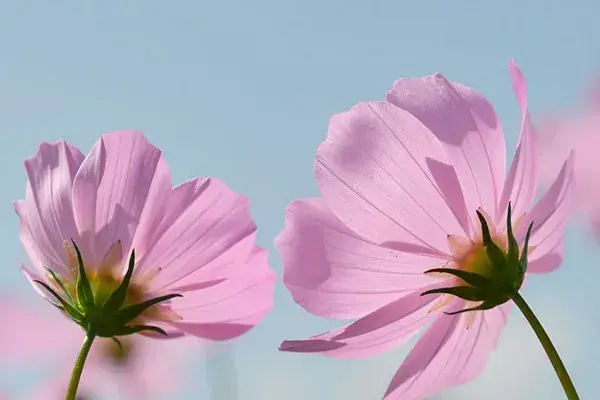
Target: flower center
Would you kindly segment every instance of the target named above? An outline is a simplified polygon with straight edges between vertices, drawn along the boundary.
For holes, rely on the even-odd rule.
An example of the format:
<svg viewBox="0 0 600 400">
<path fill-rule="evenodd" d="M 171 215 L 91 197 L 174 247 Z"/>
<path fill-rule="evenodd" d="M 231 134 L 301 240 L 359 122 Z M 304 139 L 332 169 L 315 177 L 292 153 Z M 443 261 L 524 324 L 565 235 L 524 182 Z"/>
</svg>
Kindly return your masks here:
<svg viewBox="0 0 600 400">
<path fill-rule="evenodd" d="M 490 276 L 493 267 L 491 261 L 488 256 L 485 248 L 482 243 L 473 243 L 472 248 L 466 254 L 459 258 L 455 258 L 457 268 L 463 270 L 485 276 Z"/>
<path fill-rule="evenodd" d="M 473 241 L 466 238 L 450 235 L 448 238 L 449 247 L 457 269 L 459 269 L 487 277 L 491 276 L 493 269 L 493 265 L 481 240 Z M 497 236 L 492 239 L 504 252 L 507 246 L 505 245 L 507 238 Z"/>
<path fill-rule="evenodd" d="M 120 284 L 123 278 L 123 263 L 127 260 L 123 257 L 122 244 L 118 241 L 110 247 L 110 248 L 99 263 L 95 265 L 86 261 L 85 254 L 82 254 L 83 261 L 88 279 L 97 304 L 103 304 L 110 296 Z M 78 264 L 76 253 L 71 243 L 65 240 L 65 246 L 66 258 L 68 263 L 67 267 L 72 273 L 66 280 L 66 288 L 74 299 L 76 295 L 77 272 Z M 147 283 L 148 279 L 133 279 L 127 289 L 123 307 L 141 302 L 147 299 L 148 291 L 144 284 Z M 163 305 L 157 304 L 146 309 L 136 320 L 144 319 L 163 320 L 167 320 L 178 319 L 174 313 Z"/>
</svg>

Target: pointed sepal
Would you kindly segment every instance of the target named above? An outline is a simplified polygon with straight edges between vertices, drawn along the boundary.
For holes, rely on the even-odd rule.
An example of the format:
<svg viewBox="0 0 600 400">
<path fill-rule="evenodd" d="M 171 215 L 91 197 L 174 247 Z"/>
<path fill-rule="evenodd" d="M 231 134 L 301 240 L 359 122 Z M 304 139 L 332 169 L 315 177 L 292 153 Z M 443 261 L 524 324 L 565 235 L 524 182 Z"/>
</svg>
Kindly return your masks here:
<svg viewBox="0 0 600 400">
<path fill-rule="evenodd" d="M 166 337 L 169 335 L 161 328 L 156 326 L 148 325 L 133 325 L 131 326 L 125 326 L 120 329 L 118 333 L 114 334 L 116 336 L 130 335 L 144 331 L 152 331 Z"/>
<path fill-rule="evenodd" d="M 484 288 L 491 284 L 490 283 L 489 279 L 481 275 L 471 272 L 458 269 L 444 268 L 436 268 L 425 271 L 425 273 L 443 273 L 452 275 L 461 279 L 471 286 Z"/>
<path fill-rule="evenodd" d="M 527 271 L 528 261 L 529 242 L 532 231 L 533 225 L 533 221 L 529 226 L 527 231 L 523 248 L 519 261 L 522 271 L 523 274 Z"/>
<path fill-rule="evenodd" d="M 460 298 L 464 300 L 473 301 L 483 301 L 485 298 L 485 294 L 482 290 L 472 286 L 457 286 L 455 287 L 451 287 L 434 289 L 423 292 L 421 296 L 433 294 L 449 294 Z"/>
<path fill-rule="evenodd" d="M 60 296 L 54 289 L 44 282 L 38 280 L 34 280 L 34 282 L 40 285 L 52 295 L 59 303 L 61 309 L 77 323 L 80 324 L 84 321 L 84 315 L 75 307 L 67 301 Z"/>
<path fill-rule="evenodd" d="M 503 269 L 506 264 L 506 259 L 504 254 L 502 250 L 492 240 L 488 224 L 485 218 L 481 212 L 478 209 L 476 212 L 480 222 L 482 229 L 482 234 L 483 244 L 486 250 L 488 257 L 495 269 Z"/>
<path fill-rule="evenodd" d="M 116 317 L 121 323 L 126 324 L 133 320 L 139 316 L 150 307 L 159 303 L 164 302 L 177 297 L 182 297 L 182 294 L 169 294 L 138 303 L 127 306 L 121 309 L 116 313 Z"/>
<path fill-rule="evenodd" d="M 127 270 L 119 286 L 114 290 L 110 296 L 106 301 L 104 305 L 104 309 L 108 312 L 115 312 L 120 309 L 123 305 L 126 299 L 127 293 L 132 277 L 135 264 L 135 252 L 136 251 L 132 250 L 131 255 L 129 261 Z"/>
<path fill-rule="evenodd" d="M 80 306 L 84 308 L 91 308 L 94 304 L 94 297 L 89 280 L 86 273 L 82 256 L 80 251 L 77 245 L 74 240 L 70 240 L 77 255 L 78 273 L 76 287 L 76 293 L 77 301 Z"/>
</svg>

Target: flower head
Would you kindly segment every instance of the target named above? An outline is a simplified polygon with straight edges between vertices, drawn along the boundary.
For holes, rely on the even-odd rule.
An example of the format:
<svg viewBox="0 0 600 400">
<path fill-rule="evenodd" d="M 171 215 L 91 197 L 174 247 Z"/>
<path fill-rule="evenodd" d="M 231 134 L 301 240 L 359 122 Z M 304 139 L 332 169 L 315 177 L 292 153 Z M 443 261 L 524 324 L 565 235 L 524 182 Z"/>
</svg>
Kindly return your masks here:
<svg viewBox="0 0 600 400">
<path fill-rule="evenodd" d="M 85 329 L 93 329 L 99 337 L 114 337 L 136 333 L 176 337 L 186 334 L 217 340 L 231 339 L 244 333 L 254 326 L 272 306 L 274 274 L 268 265 L 266 252 L 255 246 L 256 227 L 250 216 L 248 201 L 214 178 L 196 178 L 172 188 L 169 171 L 160 151 L 138 131 L 120 131 L 101 136 L 86 156 L 66 142 L 42 143 L 37 154 L 24 162 L 28 177 L 25 200 L 16 202 L 15 209 L 20 219 L 21 239 L 34 266 L 33 271 L 23 266 L 23 271 L 39 292 Z"/>
<path fill-rule="evenodd" d="M 323 198 L 295 201 L 287 208 L 285 228 L 276 241 L 283 260 L 284 282 L 298 303 L 313 314 L 333 318 L 358 320 L 341 329 L 298 341 L 284 341 L 281 351 L 316 352 L 335 357 L 361 357 L 375 355 L 405 342 L 426 326 L 430 326 L 399 369 L 385 394 L 386 399 L 420 399 L 478 376 L 494 348 L 510 306 L 504 292 L 519 289 L 526 273 L 548 272 L 558 267 L 562 257 L 562 243 L 570 205 L 571 161 L 566 159 L 552 187 L 534 204 L 538 178 L 538 143 L 527 112 L 526 83 L 519 69 L 511 62 L 509 68 L 522 113 L 521 135 L 515 156 L 507 176 L 503 130 L 491 105 L 482 95 L 439 74 L 419 79 L 398 79 L 384 102 L 361 103 L 331 119 L 327 139 L 318 149 L 315 172 Z M 460 292 L 443 289 L 468 286 Z M 484 281 L 493 285 L 481 290 Z M 474 281 L 473 276 L 486 279 Z"/>
</svg>

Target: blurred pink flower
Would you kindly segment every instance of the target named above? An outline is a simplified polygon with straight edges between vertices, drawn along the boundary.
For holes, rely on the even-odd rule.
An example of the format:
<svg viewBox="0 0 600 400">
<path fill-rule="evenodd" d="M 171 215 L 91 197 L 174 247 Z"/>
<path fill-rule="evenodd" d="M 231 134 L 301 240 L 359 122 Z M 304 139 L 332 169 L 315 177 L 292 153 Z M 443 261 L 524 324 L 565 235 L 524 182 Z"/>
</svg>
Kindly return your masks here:
<svg viewBox="0 0 600 400">
<path fill-rule="evenodd" d="M 506 212 L 511 201 L 514 232 L 521 247 L 530 221 L 534 222 L 530 245 L 528 273 L 543 273 L 557 268 L 561 262 L 563 237 L 570 207 L 571 163 L 566 160 L 551 189 L 533 206 L 538 180 L 538 157 L 537 138 L 528 118 L 526 81 L 512 61 L 509 68 L 517 98 L 522 110 L 521 136 L 514 160 L 506 177 L 505 141 L 502 128 L 490 103 L 480 93 L 437 74 L 420 79 L 398 79 L 384 102 L 361 103 L 331 119 L 327 138 L 317 151 L 315 173 L 323 198 L 294 201 L 287 207 L 285 228 L 275 242 L 283 258 L 284 282 L 300 305 L 317 316 L 341 319 L 360 319 L 343 328 L 303 340 L 282 342 L 281 351 L 314 352 L 336 357 L 367 357 L 383 352 L 409 340 L 426 325 L 431 324 L 393 378 L 385 395 L 386 399 L 420 399 L 476 377 L 481 373 L 506 321 L 510 303 L 488 310 L 452 315 L 445 314 L 477 305 L 449 295 L 420 295 L 429 289 L 456 286 L 455 277 L 424 275 L 425 270 L 446 266 L 486 275 L 491 267 L 482 245 L 481 230 L 476 214 L 477 209 L 485 215 L 495 242 L 506 249 Z"/>
<path fill-rule="evenodd" d="M 587 103 L 584 110 L 576 113 L 556 112 L 541 121 L 538 129 L 540 137 L 541 159 L 540 169 L 542 182 L 549 184 L 559 168 L 556 161 L 570 152 L 574 152 L 574 161 L 573 165 L 575 201 L 578 213 L 590 219 L 592 227 L 597 236 L 600 237 L 600 164 L 598 160 L 598 147 L 600 143 L 600 77 L 592 86 L 586 97 Z"/>
<path fill-rule="evenodd" d="M 141 133 L 133 131 L 119 131 L 101 136 L 86 156 L 66 142 L 42 143 L 36 155 L 24 161 L 28 177 L 25 200 L 15 202 L 15 209 L 20 219 L 21 239 L 34 266 L 34 271 L 22 267 L 29 280 L 41 280 L 59 290 L 44 268 L 49 268 L 67 282 L 67 287 L 72 289 L 77 275 L 77 260 L 70 240 L 75 241 L 83 256 L 83 260 L 92 285 L 97 291 L 113 290 L 121 280 L 132 250 L 136 252 L 134 273 L 128 295 L 138 301 L 178 292 L 184 296 L 152 307 L 143 314 L 142 322 L 162 327 L 173 337 L 189 334 L 213 340 L 225 340 L 240 336 L 257 324 L 272 307 L 275 275 L 267 264 L 267 253 L 254 245 L 257 229 L 251 217 L 247 198 L 235 193 L 214 178 L 195 178 L 173 188 L 168 167 L 159 149 L 149 143 Z M 34 282 L 34 287 L 51 301 L 52 297 Z"/>
<path fill-rule="evenodd" d="M 190 369 L 195 353 L 199 355 L 202 342 L 189 338 L 185 338 L 175 341 L 158 341 L 138 335 L 121 337 L 121 348 L 110 338 L 98 338 L 91 351 L 81 383 L 79 395 L 83 397 L 98 398 L 118 391 L 124 398 L 139 399 L 151 399 L 171 394 L 183 388 L 185 372 Z M 5 316 L 14 316 L 19 322 L 19 329 L 5 330 L 0 333 L 0 356 L 12 369 L 24 368 L 28 365 L 34 364 L 52 368 L 51 376 L 34 389 L 33 393 L 26 394 L 27 399 L 48 400 L 59 400 L 64 398 L 72 367 L 85 333 L 75 324 L 59 313 L 45 313 L 39 309 L 22 305 L 15 301 L 4 298 L 0 303 L 0 312 Z"/>
</svg>

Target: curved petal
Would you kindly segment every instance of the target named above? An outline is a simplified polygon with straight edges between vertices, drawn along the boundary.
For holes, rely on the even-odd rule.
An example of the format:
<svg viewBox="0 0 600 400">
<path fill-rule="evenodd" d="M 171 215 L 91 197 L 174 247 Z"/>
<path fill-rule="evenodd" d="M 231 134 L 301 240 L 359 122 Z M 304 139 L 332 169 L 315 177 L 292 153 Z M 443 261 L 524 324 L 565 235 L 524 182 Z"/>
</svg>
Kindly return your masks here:
<svg viewBox="0 0 600 400">
<path fill-rule="evenodd" d="M 76 222 L 82 237 L 82 251 L 91 265 L 99 263 L 113 244 L 120 240 L 127 256 L 132 247 L 140 257 L 148 245 L 149 236 L 155 232 L 163 216 L 171 190 L 170 173 L 159 149 L 150 144 L 140 132 L 130 131 L 119 131 L 101 136 L 83 162 L 74 180 L 73 187 L 73 204 Z"/>
<path fill-rule="evenodd" d="M 375 103 L 360 103 L 347 112 L 334 116 L 330 122 L 327 140 L 318 149 L 315 167 L 315 174 L 326 204 L 345 225 L 367 239 L 377 244 L 400 241 L 431 254 L 447 254 L 447 234 L 460 234 L 464 236 L 468 224 L 463 198 L 453 168 L 447 164 L 447 157 L 442 146 L 432 133 L 409 113 L 388 103 Z"/>
<path fill-rule="evenodd" d="M 183 288 L 170 288 L 171 292 L 182 293 L 183 297 L 172 299 L 170 308 L 183 318 L 170 324 L 186 333 L 212 340 L 225 340 L 234 338 L 243 334 L 259 323 L 266 313 L 272 309 L 274 293 L 275 275 L 268 265 L 267 252 L 256 247 L 253 252 L 249 255 L 238 275 L 229 278 L 208 287 L 187 291 Z"/>
<path fill-rule="evenodd" d="M 152 247 L 146 255 L 140 259 L 136 267 L 136 274 L 157 274 L 151 283 L 155 291 L 176 283 L 197 271 L 194 275 L 196 282 L 214 279 L 214 267 L 222 266 L 220 273 L 236 275 L 236 268 L 242 267 L 253 248 L 253 240 L 256 227 L 251 217 L 248 199 L 235 193 L 218 180 L 199 178 L 184 183 L 173 189 L 167 212 L 154 237 Z M 213 263 L 213 268 L 205 268 Z"/>
<path fill-rule="evenodd" d="M 439 314 L 439 310 L 434 310 L 434 302 L 438 299 L 439 295 L 421 296 L 421 292 L 414 292 L 386 305 L 349 325 L 343 328 L 309 338 L 305 340 L 294 340 L 284 341 L 280 346 L 281 351 L 309 353 L 323 353 L 324 355 L 341 358 L 360 358 L 379 354 L 407 341 L 413 337 L 426 323 Z"/>
<path fill-rule="evenodd" d="M 509 68 L 513 81 L 513 87 L 522 111 L 521 132 L 516 152 L 504 187 L 499 205 L 497 223 L 505 221 L 509 201 L 511 202 L 512 214 L 517 217 L 521 216 L 530 208 L 536 193 L 538 183 L 539 155 L 540 157 L 538 139 L 530 120 L 527 108 L 527 90 L 526 81 L 522 73 L 511 59 Z"/>
<path fill-rule="evenodd" d="M 80 151 L 63 141 L 51 144 L 42 142 L 36 155 L 27 159 L 25 165 L 28 177 L 25 200 L 15 202 L 15 210 L 20 219 L 21 229 L 21 239 L 36 269 L 40 270 L 43 266 L 51 268 L 60 273 L 66 273 L 66 254 L 64 250 L 64 241 L 79 237 L 73 214 L 71 190 L 73 180 L 78 169 L 83 160 L 83 156 Z"/>
<path fill-rule="evenodd" d="M 574 203 L 573 188 L 574 184 L 573 175 L 573 154 L 567 159 L 554 183 L 533 208 L 531 212 L 523 218 L 523 223 L 519 224 L 516 235 L 520 240 L 524 239 L 529 224 L 533 221 L 533 227 L 530 242 L 531 250 L 528 257 L 528 272 L 548 272 L 559 267 L 562 260 L 562 246 L 567 225 L 570 218 Z"/>
<path fill-rule="evenodd" d="M 286 226 L 276 240 L 276 247 L 282 257 L 283 269 L 283 282 L 299 304 L 313 314 L 331 318 L 360 318 L 395 300 L 405 292 L 420 289 L 432 283 L 432 277 L 424 274 L 425 270 L 444 264 L 448 260 L 398 251 L 373 244 L 353 232 L 342 224 L 326 206 L 322 199 L 310 199 L 291 202 L 286 211 Z"/>
<path fill-rule="evenodd" d="M 393 378 L 385 396 L 385 400 L 418 400 L 437 393 L 451 386 L 465 382 L 474 378 L 481 373 L 487 361 L 489 355 L 496 345 L 500 332 L 506 321 L 505 311 L 501 308 L 497 308 L 490 311 L 482 312 L 477 312 L 474 318 L 467 313 L 453 316 L 440 315 L 414 347 Z M 457 309 L 462 307 L 463 301 L 456 301 L 453 307 Z M 473 318 L 469 323 L 468 318 Z"/>
<path fill-rule="evenodd" d="M 470 88 L 454 82 L 449 82 L 441 73 L 418 79 L 411 78 L 397 80 L 392 89 L 386 96 L 386 100 L 411 113 L 430 129 L 445 146 L 460 181 L 471 221 L 476 224 L 475 212 L 480 206 L 491 216 L 492 220 L 496 220 L 495 212 L 500 196 L 501 189 L 504 182 L 506 159 L 505 141 L 501 125 L 492 106 L 481 94 Z"/>
</svg>

